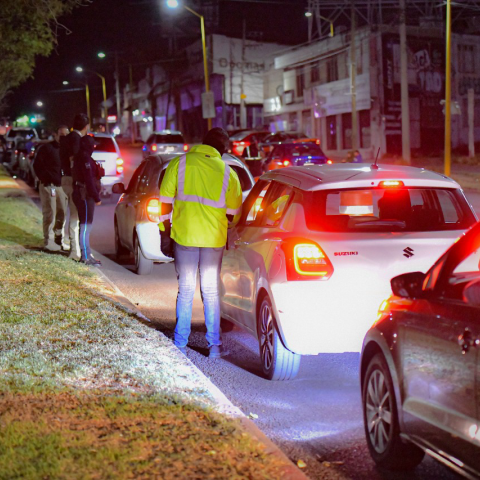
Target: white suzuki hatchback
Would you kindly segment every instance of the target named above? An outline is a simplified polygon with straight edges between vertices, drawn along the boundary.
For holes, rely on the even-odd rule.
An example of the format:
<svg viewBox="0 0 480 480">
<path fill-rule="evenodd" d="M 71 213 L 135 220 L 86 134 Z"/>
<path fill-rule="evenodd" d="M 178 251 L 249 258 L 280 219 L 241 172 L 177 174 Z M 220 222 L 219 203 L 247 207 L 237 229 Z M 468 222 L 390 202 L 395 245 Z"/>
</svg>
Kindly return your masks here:
<svg viewBox="0 0 480 480">
<path fill-rule="evenodd" d="M 171 242 L 169 238 L 170 229 L 168 224 L 164 232 L 159 232 L 159 190 L 169 161 L 179 155 L 151 155 L 141 162 L 135 171 L 126 189 L 122 182 L 113 186 L 113 192 L 122 194 L 115 209 L 114 225 L 115 229 L 115 247 L 117 257 L 133 253 L 135 259 L 136 271 L 139 275 L 151 274 L 154 262 L 160 263 L 173 261 L 170 255 Z M 237 173 L 241 186 L 244 199 L 249 194 L 254 184 L 254 180 L 246 165 L 233 155 L 225 153 L 222 158 Z"/>
<path fill-rule="evenodd" d="M 386 165 L 374 166 L 341 164 L 292 167 L 270 172 L 261 177 L 244 203 L 240 222 L 229 234 L 221 272 L 222 291 L 221 302 L 222 317 L 251 332 L 259 341 L 261 362 L 265 376 L 273 380 L 292 379 L 298 372 L 301 355 L 314 355 L 321 353 L 359 352 L 365 335 L 383 299 L 390 295 L 390 278 L 406 272 L 424 271 L 453 243 L 458 236 L 476 221 L 476 216 L 458 184 L 447 177 L 419 168 Z"/>
<path fill-rule="evenodd" d="M 99 163 L 105 169 L 105 175 L 101 180 L 101 195 L 105 197 L 110 197 L 112 193 L 112 187 L 115 183 L 122 182 L 124 177 L 124 162 L 121 156 L 120 150 L 114 136 L 106 133 L 93 133 L 96 143 L 92 158 Z"/>
</svg>

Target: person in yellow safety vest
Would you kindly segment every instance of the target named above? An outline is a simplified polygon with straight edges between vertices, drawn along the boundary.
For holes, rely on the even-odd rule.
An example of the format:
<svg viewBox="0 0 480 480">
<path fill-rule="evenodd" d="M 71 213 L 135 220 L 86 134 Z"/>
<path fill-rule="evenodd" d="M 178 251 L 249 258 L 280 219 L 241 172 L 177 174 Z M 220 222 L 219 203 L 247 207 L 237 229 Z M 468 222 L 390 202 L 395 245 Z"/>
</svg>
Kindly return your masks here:
<svg viewBox="0 0 480 480">
<path fill-rule="evenodd" d="M 178 281 L 178 291 L 176 307 L 176 323 L 174 335 L 175 345 L 185 354 L 191 327 L 192 305 L 196 284 L 197 270 L 200 269 L 200 283 L 207 331 L 206 335 L 210 358 L 219 358 L 227 354 L 222 345 L 220 326 L 220 313 L 219 282 L 222 259 L 227 237 L 228 221 L 234 222 L 240 215 L 242 200 L 242 191 L 236 172 L 221 159 L 229 146 L 229 137 L 226 131 L 220 128 L 213 128 L 206 135 L 202 145 L 194 146 L 187 154 L 174 158 L 168 166 L 160 188 L 161 221 L 166 221 L 171 214 L 171 236 L 175 243 L 174 248 L 175 267 Z"/>
</svg>

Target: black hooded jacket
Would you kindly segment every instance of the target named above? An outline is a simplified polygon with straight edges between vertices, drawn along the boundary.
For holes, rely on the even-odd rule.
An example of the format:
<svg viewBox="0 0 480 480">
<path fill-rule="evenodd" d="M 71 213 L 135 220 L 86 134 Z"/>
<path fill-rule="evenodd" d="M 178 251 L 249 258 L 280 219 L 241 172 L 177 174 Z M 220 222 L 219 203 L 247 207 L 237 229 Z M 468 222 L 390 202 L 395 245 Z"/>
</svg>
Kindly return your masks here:
<svg viewBox="0 0 480 480">
<path fill-rule="evenodd" d="M 86 189 L 87 195 L 95 200 L 96 203 L 100 202 L 100 193 L 97 187 L 98 176 L 97 175 L 97 165 L 91 156 L 93 152 L 95 142 L 94 138 L 89 135 L 85 135 L 80 142 L 80 148 L 78 152 L 74 157 L 74 160 L 72 172 L 73 181 L 75 186 L 83 185 Z"/>
<path fill-rule="evenodd" d="M 52 185 L 57 186 L 61 186 L 61 170 L 59 149 L 60 145 L 57 141 L 53 141 L 40 146 L 39 146 L 34 160 L 33 167 L 36 175 L 42 184 L 46 186 Z"/>
</svg>

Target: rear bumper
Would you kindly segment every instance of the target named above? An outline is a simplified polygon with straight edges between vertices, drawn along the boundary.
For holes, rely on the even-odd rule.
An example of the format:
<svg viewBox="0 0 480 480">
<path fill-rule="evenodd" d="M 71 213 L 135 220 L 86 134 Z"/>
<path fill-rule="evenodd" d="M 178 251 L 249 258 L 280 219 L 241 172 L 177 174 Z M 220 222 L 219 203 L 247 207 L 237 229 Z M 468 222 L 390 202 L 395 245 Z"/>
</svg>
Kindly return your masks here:
<svg viewBox="0 0 480 480">
<path fill-rule="evenodd" d="M 137 235 L 143 255 L 148 259 L 158 262 L 170 262 L 174 259 L 163 254 L 161 250 L 161 243 L 158 225 L 152 222 L 142 223 L 136 225 L 136 231 Z"/>
</svg>

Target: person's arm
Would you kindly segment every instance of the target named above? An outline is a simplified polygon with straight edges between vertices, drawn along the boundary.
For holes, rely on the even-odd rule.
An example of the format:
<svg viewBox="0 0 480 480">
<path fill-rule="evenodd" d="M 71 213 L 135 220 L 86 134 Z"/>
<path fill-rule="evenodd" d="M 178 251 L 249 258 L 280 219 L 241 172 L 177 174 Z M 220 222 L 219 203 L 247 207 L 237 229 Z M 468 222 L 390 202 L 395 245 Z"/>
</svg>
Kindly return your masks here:
<svg viewBox="0 0 480 480">
<path fill-rule="evenodd" d="M 235 225 L 239 221 L 241 213 L 242 199 L 242 194 L 241 185 L 236 172 L 231 167 L 230 174 L 229 183 L 226 196 L 226 204 L 227 208 L 226 213 L 228 219 L 231 226 Z"/>
<path fill-rule="evenodd" d="M 89 156 L 85 154 L 80 154 L 77 158 L 81 163 L 84 175 L 85 186 L 87 191 L 88 196 L 92 197 L 97 204 L 101 201 L 99 192 L 96 187 L 96 178 L 95 171 L 92 164 L 93 162 Z"/>
</svg>

